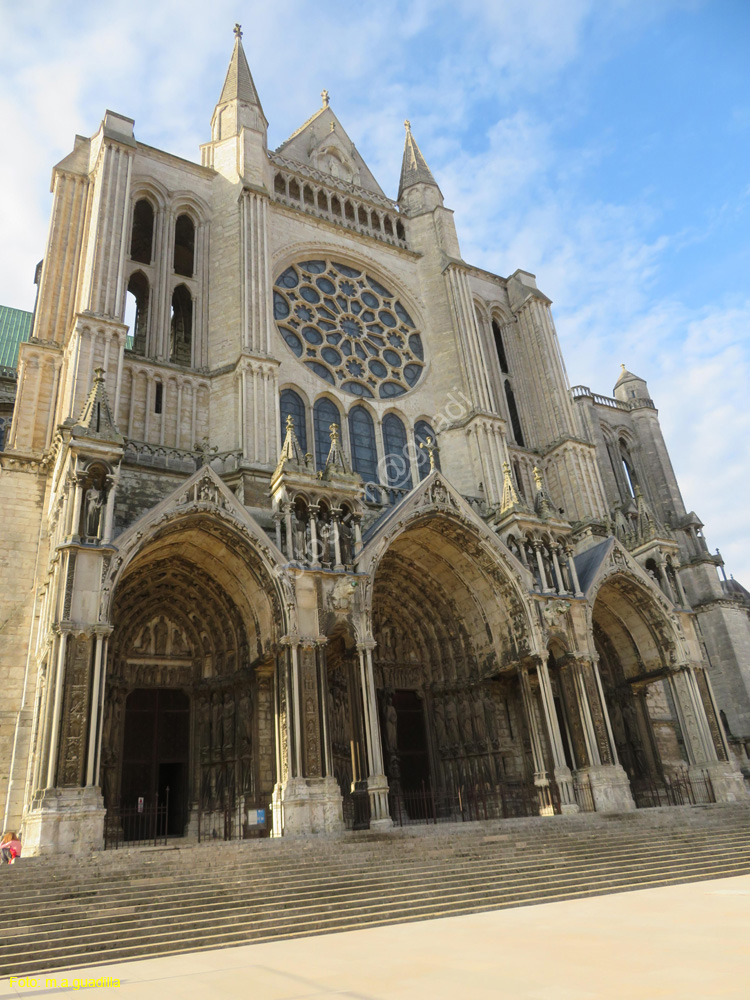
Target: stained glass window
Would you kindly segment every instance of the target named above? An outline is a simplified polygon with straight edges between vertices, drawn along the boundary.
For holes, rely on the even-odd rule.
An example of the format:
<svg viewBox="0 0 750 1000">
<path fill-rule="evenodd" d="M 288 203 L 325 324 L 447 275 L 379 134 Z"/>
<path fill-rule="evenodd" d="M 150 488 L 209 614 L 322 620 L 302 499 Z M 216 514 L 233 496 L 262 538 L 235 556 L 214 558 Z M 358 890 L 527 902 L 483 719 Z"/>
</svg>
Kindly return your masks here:
<svg viewBox="0 0 750 1000">
<path fill-rule="evenodd" d="M 297 262 L 286 269 L 276 280 L 273 295 L 274 314 L 280 334 L 293 354 L 322 380 L 353 395 L 365 398 L 393 398 L 403 395 L 416 385 L 423 373 L 425 361 L 422 337 L 412 317 L 393 292 L 362 270 L 336 261 L 315 259 Z"/>
<path fill-rule="evenodd" d="M 383 431 L 385 454 L 385 473 L 389 485 L 407 489 L 412 489 L 412 479 L 406 429 L 402 421 L 395 414 L 387 414 L 383 420 Z"/>
<path fill-rule="evenodd" d="M 316 401 L 313 408 L 316 468 L 319 470 L 324 468 L 330 449 L 330 427 L 331 423 L 341 424 L 341 416 L 335 404 L 330 400 L 324 397 Z"/>
<path fill-rule="evenodd" d="M 378 482 L 378 472 L 377 453 L 374 424 L 371 416 L 363 406 L 357 405 L 350 410 L 349 417 L 349 427 L 353 469 L 360 474 L 365 482 Z"/>
<path fill-rule="evenodd" d="M 280 400 L 281 436 L 282 443 L 286 436 L 286 422 L 289 415 L 293 416 L 295 432 L 303 453 L 307 453 L 307 435 L 305 406 L 301 397 L 291 389 L 285 389 L 281 391 Z"/>
</svg>

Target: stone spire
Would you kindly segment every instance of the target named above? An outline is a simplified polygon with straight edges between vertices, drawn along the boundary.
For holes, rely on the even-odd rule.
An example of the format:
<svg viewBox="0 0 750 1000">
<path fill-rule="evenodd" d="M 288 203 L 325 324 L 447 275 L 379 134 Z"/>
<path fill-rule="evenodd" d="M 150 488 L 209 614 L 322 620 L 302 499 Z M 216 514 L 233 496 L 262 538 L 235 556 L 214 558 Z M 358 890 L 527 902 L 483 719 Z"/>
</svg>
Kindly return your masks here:
<svg viewBox="0 0 750 1000">
<path fill-rule="evenodd" d="M 290 467 L 295 471 L 306 470 L 306 462 L 294 428 L 294 418 L 290 413 L 286 420 L 286 435 L 282 447 L 274 476 L 278 475 Z"/>
<path fill-rule="evenodd" d="M 637 532 L 637 538 L 639 542 L 644 542 L 664 533 L 663 529 L 660 523 L 653 513 L 639 486 L 635 485 L 635 489 Z"/>
<path fill-rule="evenodd" d="M 361 482 L 361 478 L 358 474 L 353 472 L 346 458 L 339 436 L 339 425 L 333 422 L 329 428 L 331 445 L 324 468 L 319 474 L 321 479 L 327 480 L 342 479 L 355 479 Z"/>
<path fill-rule="evenodd" d="M 534 504 L 535 510 L 539 517 L 544 518 L 558 515 L 553 501 L 545 485 L 541 472 L 538 467 L 534 467 L 533 473 L 536 489 L 535 503 Z"/>
<path fill-rule="evenodd" d="M 503 515 L 515 510 L 527 510 L 526 506 L 519 494 L 513 481 L 511 470 L 510 466 L 508 462 L 503 462 L 503 490 L 500 508 L 500 514 Z"/>
<path fill-rule="evenodd" d="M 92 437 L 120 443 L 124 440 L 115 424 L 105 385 L 103 368 L 96 368 L 94 374 L 94 381 L 79 418 L 71 430 L 76 437 Z"/>
<path fill-rule="evenodd" d="M 411 123 L 407 120 L 405 124 L 406 133 L 398 195 L 398 201 L 402 200 L 404 192 L 417 185 L 426 185 L 435 189 L 439 198 L 439 204 L 443 201 L 442 194 L 411 132 Z"/>
<path fill-rule="evenodd" d="M 239 24 L 235 24 L 234 30 L 235 38 L 234 48 L 221 94 L 212 118 L 212 139 L 216 141 L 239 134 L 241 128 L 249 128 L 265 134 L 267 123 L 242 45 L 242 32 Z"/>
</svg>

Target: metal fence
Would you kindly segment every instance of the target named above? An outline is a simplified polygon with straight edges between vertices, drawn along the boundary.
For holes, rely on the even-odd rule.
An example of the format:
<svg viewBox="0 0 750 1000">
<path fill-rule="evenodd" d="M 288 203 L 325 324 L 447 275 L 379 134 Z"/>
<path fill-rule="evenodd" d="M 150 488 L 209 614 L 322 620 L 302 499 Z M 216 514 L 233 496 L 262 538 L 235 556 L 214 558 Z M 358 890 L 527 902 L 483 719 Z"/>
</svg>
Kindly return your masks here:
<svg viewBox="0 0 750 1000">
<path fill-rule="evenodd" d="M 124 847 L 166 844 L 168 839 L 169 787 L 161 802 L 157 793 L 151 802 L 141 798 L 135 806 L 130 807 L 110 806 L 107 810 L 104 833 L 104 849 L 114 850 Z"/>
<path fill-rule="evenodd" d="M 665 776 L 660 782 L 651 778 L 631 779 L 630 783 L 634 801 L 638 808 L 648 808 L 652 807 L 693 805 L 716 802 L 716 798 L 709 773 L 703 770 L 700 775 L 683 773 Z"/>
<path fill-rule="evenodd" d="M 469 822 L 492 819 L 516 817 L 537 816 L 543 812 L 560 813 L 560 804 L 557 786 L 553 783 L 540 787 L 524 784 L 492 786 L 480 784 L 466 785 L 454 790 L 436 791 L 424 783 L 419 788 L 389 792 L 390 813 L 394 824 L 400 826 L 429 823 L 452 822 Z"/>
</svg>

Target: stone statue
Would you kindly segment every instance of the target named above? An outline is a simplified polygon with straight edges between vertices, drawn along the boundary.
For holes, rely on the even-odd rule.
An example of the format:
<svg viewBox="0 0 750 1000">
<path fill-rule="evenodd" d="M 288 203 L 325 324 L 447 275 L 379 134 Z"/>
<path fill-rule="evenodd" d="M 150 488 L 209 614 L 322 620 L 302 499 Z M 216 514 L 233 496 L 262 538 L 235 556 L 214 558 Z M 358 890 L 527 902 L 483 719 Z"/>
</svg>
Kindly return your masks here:
<svg viewBox="0 0 750 1000">
<path fill-rule="evenodd" d="M 87 537 L 99 537 L 101 509 L 104 503 L 104 499 L 102 491 L 93 486 L 86 491 L 85 498 L 85 532 Z"/>
<path fill-rule="evenodd" d="M 435 701 L 433 708 L 433 713 L 436 736 L 439 748 L 445 746 L 448 741 L 445 720 L 445 712 L 441 701 Z"/>
<path fill-rule="evenodd" d="M 342 564 L 347 565 L 351 564 L 353 560 L 352 537 L 352 533 L 348 517 L 343 517 L 339 522 L 339 537 L 340 551 Z"/>
<path fill-rule="evenodd" d="M 397 736 L 397 727 L 398 719 L 397 712 L 392 702 L 389 702 L 386 712 L 386 732 L 389 749 L 392 754 L 397 752 L 398 745 Z"/>
<path fill-rule="evenodd" d="M 306 524 L 299 511 L 295 514 L 294 531 L 294 548 L 295 558 L 299 561 L 305 561 L 307 544 Z"/>
<path fill-rule="evenodd" d="M 463 693 L 460 699 L 459 706 L 460 727 L 462 737 L 465 742 L 473 742 L 473 736 L 471 709 L 467 695 Z"/>
<path fill-rule="evenodd" d="M 320 550 L 320 563 L 327 564 L 331 562 L 331 527 L 330 523 L 321 519 L 318 523 L 318 531 Z"/>
<path fill-rule="evenodd" d="M 460 742 L 458 727 L 457 714 L 455 701 L 451 696 L 446 700 L 445 709 L 445 718 L 448 740 L 451 745 L 456 745 Z"/>
<path fill-rule="evenodd" d="M 484 742 L 486 738 L 486 729 L 484 707 L 484 702 L 482 692 L 476 692 L 475 696 L 472 700 L 472 710 L 474 730 L 476 738 L 479 742 Z"/>
</svg>

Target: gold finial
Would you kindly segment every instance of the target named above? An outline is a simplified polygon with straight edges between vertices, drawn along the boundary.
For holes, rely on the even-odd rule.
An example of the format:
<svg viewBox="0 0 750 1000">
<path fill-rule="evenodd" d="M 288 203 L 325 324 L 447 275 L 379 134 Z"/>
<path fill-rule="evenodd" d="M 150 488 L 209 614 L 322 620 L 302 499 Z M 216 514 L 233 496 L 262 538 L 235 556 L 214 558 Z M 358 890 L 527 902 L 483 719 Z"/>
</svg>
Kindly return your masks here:
<svg viewBox="0 0 750 1000">
<path fill-rule="evenodd" d="M 286 425 L 287 433 L 294 432 L 294 419 L 292 414 L 288 414 L 286 420 Z"/>
<path fill-rule="evenodd" d="M 336 125 L 336 121 L 331 121 L 330 124 L 330 131 L 331 133 L 335 132 Z"/>
<path fill-rule="evenodd" d="M 243 33 L 241 29 L 241 25 L 236 22 L 233 31 L 235 36 L 237 40 L 241 40 L 243 36 Z"/>
<path fill-rule="evenodd" d="M 404 122 L 404 126 L 407 133 L 411 133 L 411 124 L 410 120 L 406 119 Z"/>
<path fill-rule="evenodd" d="M 435 456 L 434 454 L 437 449 L 437 446 L 434 442 L 432 437 L 428 436 L 424 442 L 420 442 L 419 448 L 427 451 L 429 455 L 430 467 L 431 472 L 436 469 L 435 460 Z"/>
<path fill-rule="evenodd" d="M 624 374 L 625 371 L 626 373 L 626 367 L 624 363 L 621 363 L 621 368 Z"/>
<path fill-rule="evenodd" d="M 504 478 L 509 479 L 511 478 L 511 469 L 509 464 L 506 460 L 502 463 L 502 467 Z"/>
<path fill-rule="evenodd" d="M 324 108 L 329 106 L 330 97 L 329 93 L 327 89 L 324 89 L 321 91 L 322 105 Z"/>
<path fill-rule="evenodd" d="M 543 486 L 543 480 L 541 472 L 536 465 L 533 469 L 533 474 L 536 486 L 538 491 L 542 490 Z"/>
<path fill-rule="evenodd" d="M 335 423 L 331 423 L 329 426 L 329 431 L 330 435 L 331 445 L 337 445 L 339 441 L 339 426 Z"/>
<path fill-rule="evenodd" d="M 102 367 L 98 367 L 94 369 L 94 382 L 103 382 L 105 374 L 105 369 Z"/>
</svg>

